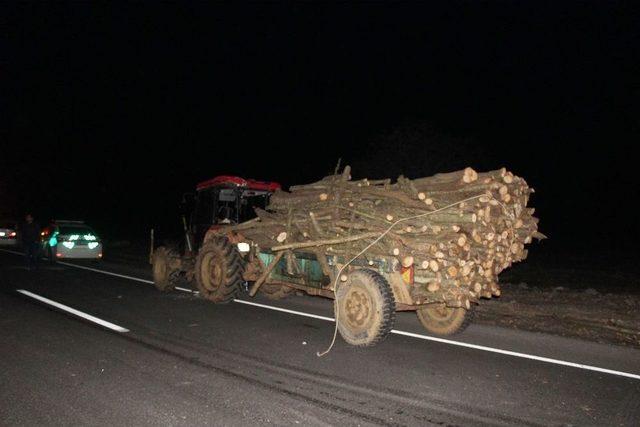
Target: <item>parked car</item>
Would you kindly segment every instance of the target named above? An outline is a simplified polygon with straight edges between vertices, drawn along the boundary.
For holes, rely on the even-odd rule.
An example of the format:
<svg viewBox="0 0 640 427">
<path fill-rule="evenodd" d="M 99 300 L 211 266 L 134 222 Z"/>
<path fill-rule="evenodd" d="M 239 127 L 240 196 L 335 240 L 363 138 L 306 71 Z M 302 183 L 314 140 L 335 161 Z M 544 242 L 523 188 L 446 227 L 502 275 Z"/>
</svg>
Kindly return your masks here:
<svg viewBox="0 0 640 427">
<path fill-rule="evenodd" d="M 100 239 L 94 230 L 81 221 L 56 220 L 42 230 L 41 235 L 44 254 L 53 262 L 57 259 L 101 259 L 103 254 L 103 246 Z"/>
<path fill-rule="evenodd" d="M 0 221 L 0 246 L 15 246 L 18 244 L 17 231 L 17 223 L 13 221 Z"/>
</svg>

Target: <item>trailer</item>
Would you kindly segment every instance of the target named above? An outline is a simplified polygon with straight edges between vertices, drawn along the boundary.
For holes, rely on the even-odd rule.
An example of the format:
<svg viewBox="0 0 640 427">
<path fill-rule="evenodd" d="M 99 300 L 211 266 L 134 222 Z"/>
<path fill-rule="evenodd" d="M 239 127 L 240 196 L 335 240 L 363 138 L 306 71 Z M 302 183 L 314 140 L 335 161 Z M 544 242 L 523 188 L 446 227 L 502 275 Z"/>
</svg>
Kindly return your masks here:
<svg viewBox="0 0 640 427">
<path fill-rule="evenodd" d="M 545 238 L 538 231 L 533 209 L 527 207 L 531 190 L 523 179 L 503 169 L 478 174 L 472 168 L 413 180 L 400 176 L 397 180 L 351 180 L 350 167 L 342 171 L 311 184 L 295 186 L 284 192 L 277 183 L 246 180 L 236 177 L 218 177 L 197 186 L 196 207 L 190 221 L 184 221 L 187 249 L 181 254 L 167 247 L 158 247 L 153 256 L 154 281 L 160 290 L 172 290 L 179 276 L 194 281 L 203 297 L 215 303 L 227 303 L 245 291 L 252 297 L 259 292 L 271 299 L 284 298 L 296 291 L 333 299 L 337 328 L 346 342 L 356 346 L 371 346 L 383 340 L 392 329 L 397 311 L 415 311 L 419 320 L 429 333 L 448 336 L 460 332 L 468 326 L 481 299 L 499 296 L 498 274 L 513 263 L 527 258 L 525 246 L 535 238 Z"/>
</svg>

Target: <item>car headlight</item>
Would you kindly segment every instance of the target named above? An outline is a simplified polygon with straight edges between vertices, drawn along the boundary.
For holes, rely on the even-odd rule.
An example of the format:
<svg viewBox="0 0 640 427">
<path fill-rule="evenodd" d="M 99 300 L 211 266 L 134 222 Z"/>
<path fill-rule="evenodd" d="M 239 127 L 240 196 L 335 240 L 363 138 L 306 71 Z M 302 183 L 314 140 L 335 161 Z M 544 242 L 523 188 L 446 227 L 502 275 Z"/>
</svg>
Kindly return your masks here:
<svg viewBox="0 0 640 427">
<path fill-rule="evenodd" d="M 249 243 L 243 242 L 241 242 L 237 244 L 238 251 L 242 253 L 245 253 L 250 251 L 250 247 Z"/>
</svg>

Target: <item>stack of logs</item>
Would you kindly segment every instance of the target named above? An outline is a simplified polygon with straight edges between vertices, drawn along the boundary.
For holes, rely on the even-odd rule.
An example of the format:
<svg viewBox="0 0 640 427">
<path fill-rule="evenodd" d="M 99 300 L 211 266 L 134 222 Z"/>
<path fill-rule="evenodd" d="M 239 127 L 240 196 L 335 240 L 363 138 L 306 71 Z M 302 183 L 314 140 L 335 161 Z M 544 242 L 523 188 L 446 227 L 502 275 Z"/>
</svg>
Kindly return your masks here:
<svg viewBox="0 0 640 427">
<path fill-rule="evenodd" d="M 262 248 L 275 251 L 299 251 L 331 256 L 346 262 L 388 230 L 387 234 L 363 254 L 358 260 L 373 265 L 383 259 L 389 261 L 395 270 L 413 267 L 415 286 L 411 286 L 411 295 L 414 304 L 444 302 L 451 307 L 466 307 L 484 297 L 499 296 L 498 274 L 513 263 L 524 259 L 528 255 L 525 247 L 532 239 L 545 237 L 537 229 L 538 218 L 533 217 L 534 209 L 526 207 L 532 190 L 524 180 L 503 169 L 478 174 L 470 168 L 459 171 L 411 180 L 402 176 L 393 184 L 389 179 L 352 181 L 348 165 L 342 174 L 329 176 L 315 183 L 291 187 L 289 192 L 279 191 L 274 194 L 266 211 L 258 210 L 258 219 L 234 227 Z"/>
</svg>

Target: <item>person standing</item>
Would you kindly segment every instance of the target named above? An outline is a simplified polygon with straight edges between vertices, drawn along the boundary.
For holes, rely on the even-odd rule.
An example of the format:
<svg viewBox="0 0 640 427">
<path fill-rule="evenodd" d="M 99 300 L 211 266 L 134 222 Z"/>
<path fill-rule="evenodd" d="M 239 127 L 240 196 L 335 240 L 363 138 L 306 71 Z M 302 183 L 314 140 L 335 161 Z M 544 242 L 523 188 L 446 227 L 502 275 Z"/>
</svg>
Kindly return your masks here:
<svg viewBox="0 0 640 427">
<path fill-rule="evenodd" d="M 36 267 L 38 261 L 40 241 L 40 230 L 39 225 L 35 222 L 32 214 L 28 213 L 25 217 L 25 221 L 20 230 L 20 237 L 26 259 L 27 266 L 30 270 Z"/>
</svg>

